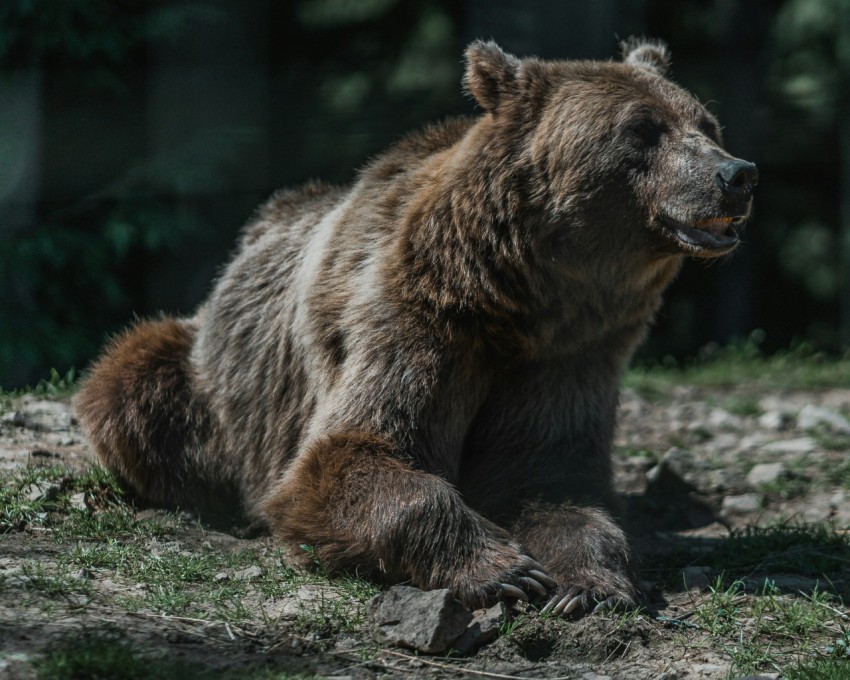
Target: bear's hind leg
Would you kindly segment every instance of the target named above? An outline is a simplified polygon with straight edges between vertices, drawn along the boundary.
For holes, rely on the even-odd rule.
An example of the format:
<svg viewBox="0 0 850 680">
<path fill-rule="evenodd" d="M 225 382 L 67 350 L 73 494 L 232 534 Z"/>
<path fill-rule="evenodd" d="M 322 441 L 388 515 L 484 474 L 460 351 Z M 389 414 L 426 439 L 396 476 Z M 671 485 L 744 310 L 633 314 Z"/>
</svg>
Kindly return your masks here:
<svg viewBox="0 0 850 680">
<path fill-rule="evenodd" d="M 208 412 L 200 396 L 192 389 L 189 359 L 194 336 L 192 323 L 165 317 L 161 320 L 141 322 L 113 340 L 99 360 L 93 365 L 76 400 L 76 409 L 101 462 L 132 489 L 139 497 L 153 504 L 168 507 L 194 507 L 203 510 L 203 499 L 211 494 L 197 468 L 200 451 L 209 434 L 210 422 Z"/>
</svg>

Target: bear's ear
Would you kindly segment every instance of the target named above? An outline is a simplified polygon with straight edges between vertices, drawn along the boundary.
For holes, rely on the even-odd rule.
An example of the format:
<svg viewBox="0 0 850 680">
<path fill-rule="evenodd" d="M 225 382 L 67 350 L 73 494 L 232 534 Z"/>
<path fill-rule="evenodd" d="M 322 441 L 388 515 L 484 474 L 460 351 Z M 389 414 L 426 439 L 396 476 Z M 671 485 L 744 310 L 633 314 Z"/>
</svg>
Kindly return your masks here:
<svg viewBox="0 0 850 680">
<path fill-rule="evenodd" d="M 628 64 L 644 68 L 663 76 L 667 75 L 671 60 L 669 50 L 666 44 L 659 40 L 653 40 L 642 38 L 631 37 L 621 43 L 623 61 Z"/>
<path fill-rule="evenodd" d="M 514 90 L 520 66 L 520 60 L 512 55 L 506 53 L 493 41 L 475 41 L 469 45 L 465 53 L 466 69 L 464 80 L 465 89 L 471 94 L 485 111 L 495 113 L 498 109 L 503 97 Z"/>
</svg>

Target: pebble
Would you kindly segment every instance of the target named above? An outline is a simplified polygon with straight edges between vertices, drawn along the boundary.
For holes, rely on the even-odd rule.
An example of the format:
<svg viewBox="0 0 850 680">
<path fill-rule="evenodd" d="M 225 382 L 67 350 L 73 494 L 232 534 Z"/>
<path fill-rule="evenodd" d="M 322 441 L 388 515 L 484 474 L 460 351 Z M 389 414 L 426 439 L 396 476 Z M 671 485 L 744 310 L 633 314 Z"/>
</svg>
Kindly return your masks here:
<svg viewBox="0 0 850 680">
<path fill-rule="evenodd" d="M 58 485 L 43 482 L 41 483 L 33 483 L 26 487 L 22 492 L 23 497 L 30 502 L 34 502 L 40 500 L 54 500 L 59 494 L 61 490 Z"/>
<path fill-rule="evenodd" d="M 806 431 L 816 429 L 821 426 L 824 426 L 836 433 L 846 434 L 850 434 L 850 421 L 846 418 L 837 412 L 823 407 L 808 404 L 802 408 L 797 418 L 797 422 L 798 428 Z"/>
<path fill-rule="evenodd" d="M 807 454 L 816 451 L 818 447 L 816 442 L 810 437 L 802 437 L 793 439 L 777 440 L 764 445 L 764 450 L 770 453 L 781 454 Z"/>
<path fill-rule="evenodd" d="M 759 427 L 766 430 L 777 431 L 787 430 L 791 424 L 791 418 L 788 414 L 778 411 L 767 411 L 758 418 Z"/>
<path fill-rule="evenodd" d="M 233 572 L 233 578 L 239 580 L 249 580 L 260 577 L 263 573 L 263 571 L 258 565 L 253 565 L 246 568 Z"/>
<path fill-rule="evenodd" d="M 687 590 L 705 590 L 710 584 L 711 568 L 706 566 L 689 566 L 684 569 L 682 573 L 682 582 Z"/>
<path fill-rule="evenodd" d="M 751 512 L 760 509 L 762 505 L 762 499 L 761 494 L 749 493 L 747 494 L 727 496 L 723 498 L 721 509 L 723 513 L 742 513 Z"/>
<path fill-rule="evenodd" d="M 771 484 L 789 476 L 789 472 L 785 464 L 781 462 L 775 462 L 773 463 L 761 463 L 754 466 L 746 476 L 747 483 L 752 487 L 757 487 L 768 484 Z"/>
<path fill-rule="evenodd" d="M 69 497 L 68 502 L 70 507 L 82 511 L 86 511 L 88 508 L 85 501 L 85 492 L 79 492 Z"/>
</svg>

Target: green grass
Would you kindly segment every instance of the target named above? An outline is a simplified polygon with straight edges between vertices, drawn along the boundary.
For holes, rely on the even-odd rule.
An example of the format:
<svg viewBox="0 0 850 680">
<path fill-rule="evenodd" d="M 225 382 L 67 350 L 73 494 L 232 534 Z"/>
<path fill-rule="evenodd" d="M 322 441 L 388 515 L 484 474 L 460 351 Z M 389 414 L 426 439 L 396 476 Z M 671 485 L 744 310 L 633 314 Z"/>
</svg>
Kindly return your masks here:
<svg viewBox="0 0 850 680">
<path fill-rule="evenodd" d="M 214 668 L 205 664 L 178 658 L 170 658 L 154 651 L 140 651 L 120 632 L 108 629 L 85 632 L 65 639 L 59 644 L 55 645 L 34 664 L 39 680 L 205 680 L 212 677 L 224 680 L 292 680 L 309 677 L 301 674 L 293 675 L 257 665 L 233 668 Z"/>
<path fill-rule="evenodd" d="M 841 356 L 830 356 L 816 352 L 804 343 L 769 356 L 762 353 L 758 345 L 759 337 L 724 347 L 708 346 L 697 358 L 681 362 L 669 358 L 660 362 L 645 362 L 632 367 L 626 374 L 623 384 L 651 400 L 667 397 L 672 385 L 687 385 L 713 387 L 737 386 L 743 384 L 774 388 L 813 388 L 846 387 L 850 382 L 850 349 Z M 759 412 L 757 403 L 744 402 L 732 406 L 732 411 L 740 415 L 755 415 Z"/>
<path fill-rule="evenodd" d="M 77 474 L 62 466 L 24 468 L 0 478 L 0 533 L 34 531 L 53 540 L 59 549 L 52 561 L 27 565 L 28 589 L 45 594 L 89 594 L 88 582 L 71 577 L 82 569 L 106 573 L 113 579 L 144 586 L 140 593 L 122 599 L 125 609 L 175 615 L 193 614 L 239 622 L 257 616 L 241 603 L 249 593 L 256 599 L 272 600 L 287 596 L 305 584 L 327 589 L 334 596 L 322 597 L 304 607 L 298 623 L 304 631 L 314 624 L 325 630 L 349 628 L 359 624 L 365 611 L 361 604 L 377 592 L 376 586 L 355 578 L 329 579 L 321 573 L 296 573 L 283 565 L 283 555 L 277 550 L 246 549 L 234 551 L 217 550 L 208 545 L 192 550 L 174 540 L 182 522 L 177 514 L 164 512 L 146 513 L 142 519 L 128 503 L 115 479 L 101 467 Z M 244 580 L 237 577 L 239 570 L 260 565 L 260 576 Z M 70 506 L 69 499 L 79 493 L 85 494 L 85 510 Z"/>
<path fill-rule="evenodd" d="M 51 367 L 49 378 L 41 379 L 35 386 L 31 386 L 9 390 L 0 387 L 0 413 L 8 409 L 11 399 L 26 394 L 58 396 L 65 396 L 72 393 L 76 389 L 77 383 L 76 368 L 72 367 L 63 374 L 56 369 Z"/>
<path fill-rule="evenodd" d="M 747 593 L 743 582 L 738 580 L 725 587 L 723 577 L 718 577 L 706 597 L 694 602 L 696 623 L 704 631 L 715 637 L 718 645 L 726 651 L 732 662 L 735 676 L 785 668 L 791 665 L 801 668 L 811 668 L 844 655 L 846 648 L 841 646 L 847 634 L 843 627 L 848 617 L 841 612 L 842 602 L 835 596 L 816 589 L 809 595 L 783 594 L 768 578 L 757 593 Z"/>
<path fill-rule="evenodd" d="M 825 659 L 813 662 L 801 663 L 783 670 L 783 680 L 846 680 L 850 679 L 850 660 L 846 659 Z"/>
<path fill-rule="evenodd" d="M 703 563 L 728 573 L 745 575 L 767 571 L 808 576 L 820 576 L 850 566 L 850 538 L 847 534 L 837 532 L 827 525 L 811 525 L 782 523 L 766 527 L 748 527 L 734 532 L 720 542 L 702 559 Z"/>
</svg>

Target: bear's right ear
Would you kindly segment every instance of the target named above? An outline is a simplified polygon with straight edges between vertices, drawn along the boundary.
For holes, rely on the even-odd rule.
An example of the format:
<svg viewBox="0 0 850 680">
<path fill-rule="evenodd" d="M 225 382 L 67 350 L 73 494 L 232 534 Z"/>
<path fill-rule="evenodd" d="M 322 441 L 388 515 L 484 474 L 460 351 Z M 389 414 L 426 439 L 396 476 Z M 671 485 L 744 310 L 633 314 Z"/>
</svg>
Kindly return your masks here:
<svg viewBox="0 0 850 680">
<path fill-rule="evenodd" d="M 470 93 L 485 111 L 493 113 L 497 111 L 504 96 L 515 89 L 521 60 L 503 51 L 494 41 L 475 41 L 469 45 L 465 53 L 466 69 L 464 80 L 465 89 Z"/>
<path fill-rule="evenodd" d="M 671 59 L 669 50 L 663 41 L 643 38 L 638 38 L 633 36 L 621 43 L 622 57 L 625 63 L 652 71 L 659 75 L 664 76 L 668 74 Z"/>
</svg>

